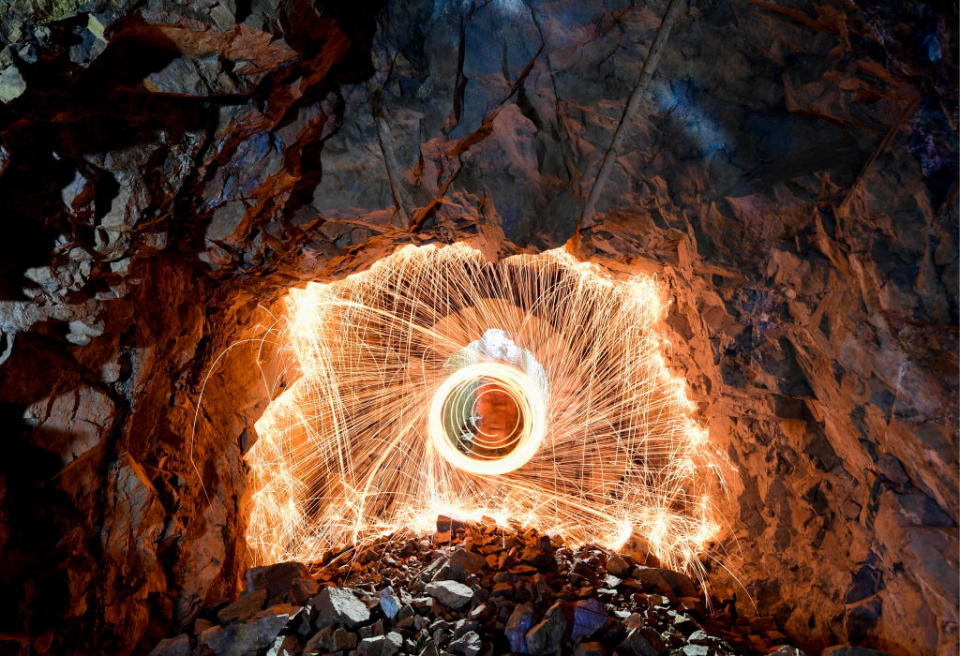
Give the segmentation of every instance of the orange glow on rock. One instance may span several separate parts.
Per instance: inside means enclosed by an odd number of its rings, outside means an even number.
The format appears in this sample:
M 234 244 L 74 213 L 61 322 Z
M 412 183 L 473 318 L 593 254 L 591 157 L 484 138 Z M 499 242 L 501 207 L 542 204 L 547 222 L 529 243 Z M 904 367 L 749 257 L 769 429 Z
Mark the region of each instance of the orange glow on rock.
M 679 568 L 692 566 L 717 531 L 705 491 L 714 470 L 707 460 L 707 432 L 693 420 L 685 384 L 668 371 L 660 354 L 662 341 L 653 329 L 664 307 L 656 281 L 643 275 L 620 281 L 560 250 L 490 262 L 468 245 L 405 247 L 361 273 L 327 284 L 312 283 L 290 290 L 280 340 L 297 380 L 272 402 L 256 426 L 259 439 L 247 455 L 253 489 L 247 540 L 258 562 L 319 559 L 325 550 L 403 528 L 430 529 L 438 514 L 467 518 L 511 519 L 573 540 L 620 548 L 634 533 L 643 536 L 662 563 Z M 474 348 L 489 333 L 500 340 Z

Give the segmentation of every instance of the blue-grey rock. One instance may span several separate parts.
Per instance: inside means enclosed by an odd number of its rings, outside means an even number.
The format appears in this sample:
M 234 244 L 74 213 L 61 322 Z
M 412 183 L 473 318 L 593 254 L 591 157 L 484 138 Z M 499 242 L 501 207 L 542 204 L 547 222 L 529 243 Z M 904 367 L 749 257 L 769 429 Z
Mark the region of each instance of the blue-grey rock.
M 529 604 L 520 604 L 515 607 L 506 624 L 505 629 L 505 634 L 510 645 L 511 651 L 518 654 L 527 654 L 526 637 L 527 633 L 533 625 L 533 607 Z
M 439 601 L 446 606 L 458 610 L 470 603 L 474 596 L 474 591 L 468 586 L 456 581 L 450 580 L 432 581 L 423 588 L 425 592 Z
M 385 635 L 368 637 L 360 641 L 357 649 L 362 656 L 393 656 L 398 653 L 402 645 L 403 641 L 401 634 L 391 631 Z
M 608 619 L 605 609 L 602 603 L 596 599 L 591 598 L 576 602 L 573 607 L 573 624 L 571 630 L 571 640 L 577 640 L 584 637 L 590 637 L 605 625 Z
M 341 624 L 354 628 L 370 620 L 370 612 L 367 606 L 349 590 L 335 587 L 326 587 L 309 601 L 309 605 L 317 610 L 316 626 L 320 628 L 334 624 Z
M 477 656 L 480 652 L 482 648 L 482 644 L 480 636 L 477 632 L 472 630 L 467 632 L 458 638 L 456 638 L 448 645 L 447 650 L 453 653 L 462 656 Z
M 526 643 L 528 651 L 532 656 L 545 656 L 558 653 L 562 646 L 567 627 L 567 621 L 563 603 L 557 602 L 546 611 L 543 621 L 531 627 L 526 636 Z
M 402 605 L 400 600 L 396 595 L 392 587 L 388 586 L 379 592 L 379 605 L 385 616 L 389 619 L 394 619 L 400 611 Z
M 198 643 L 211 651 L 216 656 L 254 656 L 271 646 L 279 634 L 302 609 L 298 607 L 285 604 L 281 604 L 265 609 L 245 622 L 229 624 L 225 627 L 213 627 L 206 630 L 198 636 Z

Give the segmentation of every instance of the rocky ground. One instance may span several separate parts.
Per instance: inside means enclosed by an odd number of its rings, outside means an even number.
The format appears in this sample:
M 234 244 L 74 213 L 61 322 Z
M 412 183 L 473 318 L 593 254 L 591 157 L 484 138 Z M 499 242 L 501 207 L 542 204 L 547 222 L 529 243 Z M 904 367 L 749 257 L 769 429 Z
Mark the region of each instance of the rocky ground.
M 351 547 L 326 555 L 322 564 L 280 563 L 247 571 L 245 590 L 235 602 L 206 610 L 190 632 L 160 641 L 150 656 L 289 656 L 329 654 L 371 656 L 417 655 L 422 656 L 490 656 L 508 654 L 599 656 L 726 656 L 736 654 L 769 654 L 799 656 L 804 653 L 788 644 L 769 618 L 737 619 L 731 604 L 705 598 L 701 586 L 688 576 L 662 567 L 652 557 L 620 555 L 591 544 L 574 548 L 555 537 L 517 526 L 504 528 L 491 521 L 466 524 L 440 516 L 432 537 L 399 532 L 362 547 Z M 838 656 L 880 655 L 877 651 L 841 646 L 823 652 Z

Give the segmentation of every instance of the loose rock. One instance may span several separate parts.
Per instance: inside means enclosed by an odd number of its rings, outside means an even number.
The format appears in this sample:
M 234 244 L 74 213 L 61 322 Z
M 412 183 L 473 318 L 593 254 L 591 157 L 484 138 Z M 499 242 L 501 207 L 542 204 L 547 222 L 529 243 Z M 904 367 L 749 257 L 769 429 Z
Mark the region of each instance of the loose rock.
M 434 581 L 425 586 L 424 591 L 428 594 L 447 606 L 454 609 L 459 609 L 470 603 L 474 596 L 473 590 L 469 587 L 456 581 L 450 580 L 445 580 L 441 581 Z
M 319 628 L 332 624 L 344 624 L 350 627 L 356 627 L 370 620 L 370 612 L 366 605 L 348 590 L 331 587 L 327 587 L 310 600 L 310 605 L 317 609 L 318 615 L 316 623 Z
M 560 603 L 555 603 L 547 612 L 543 621 L 533 626 L 527 634 L 526 639 L 527 648 L 532 656 L 543 656 L 559 653 L 567 625 L 564 609 Z
M 398 632 L 390 632 L 385 635 L 366 638 L 360 641 L 358 648 L 359 653 L 364 656 L 392 656 L 398 653 L 403 643 L 403 638 Z

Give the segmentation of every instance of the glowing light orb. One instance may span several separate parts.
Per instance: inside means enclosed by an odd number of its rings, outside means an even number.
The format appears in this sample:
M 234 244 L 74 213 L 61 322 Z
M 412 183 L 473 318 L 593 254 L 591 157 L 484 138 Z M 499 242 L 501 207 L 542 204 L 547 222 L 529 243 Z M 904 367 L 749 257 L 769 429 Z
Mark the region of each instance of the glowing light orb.
M 541 444 L 546 431 L 547 414 L 546 401 L 533 378 L 511 366 L 496 362 L 482 362 L 459 369 L 445 380 L 434 394 L 429 411 L 427 429 L 432 445 L 446 461 L 462 470 L 476 474 L 495 475 L 504 474 L 524 465 L 534 456 Z M 487 397 L 495 394 L 503 395 L 506 399 L 501 404 L 515 408 L 516 412 L 504 412 L 500 414 L 513 415 L 512 420 L 497 426 L 491 431 L 483 426 L 483 414 L 478 408 Z M 476 431 L 468 434 L 471 439 L 464 439 L 460 428 L 469 429 L 472 423 Z M 472 390 L 477 385 L 479 392 Z
M 716 532 L 706 491 L 712 474 L 706 431 L 693 419 L 685 384 L 666 368 L 655 328 L 663 307 L 657 283 L 645 275 L 620 280 L 559 250 L 489 262 L 473 247 L 460 245 L 406 247 L 345 280 L 290 289 L 283 325 L 275 336 L 294 380 L 272 401 L 256 425 L 258 439 L 246 456 L 252 474 L 247 539 L 257 563 L 319 559 L 326 550 L 403 528 L 430 528 L 438 513 L 468 518 L 485 515 L 518 522 L 580 542 L 596 542 L 616 549 L 632 536 L 641 535 L 661 562 L 680 569 L 693 563 Z

